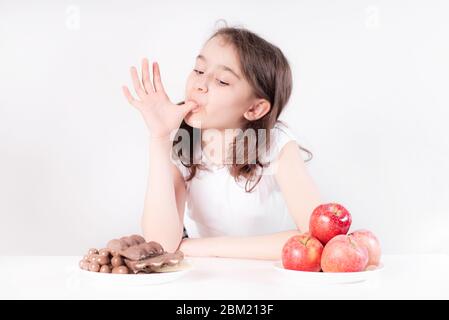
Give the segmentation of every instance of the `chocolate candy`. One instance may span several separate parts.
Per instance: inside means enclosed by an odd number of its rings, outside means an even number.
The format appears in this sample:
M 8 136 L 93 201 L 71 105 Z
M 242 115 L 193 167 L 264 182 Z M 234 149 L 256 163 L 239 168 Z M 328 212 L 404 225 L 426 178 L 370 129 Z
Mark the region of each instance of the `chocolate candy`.
M 83 260 L 82 259 L 79 263 L 79 267 L 84 270 L 89 270 L 89 266 L 90 262 Z
M 99 253 L 100 256 L 105 256 L 109 257 L 110 253 L 110 250 L 106 248 L 104 248 L 100 250 Z
M 118 255 L 119 256 L 114 256 L 111 260 L 111 264 L 113 267 L 117 267 L 123 265 L 124 263 L 122 257 Z
M 129 272 L 128 268 L 125 266 L 119 266 L 117 267 L 116 267 L 112 269 L 112 273 L 119 274 L 128 274 Z
M 139 260 L 158 255 L 162 254 L 164 251 L 162 247 L 159 243 L 153 241 L 145 242 L 144 238 L 137 235 L 133 235 L 128 237 L 123 237 L 119 239 L 114 239 L 108 242 L 107 246 L 110 251 L 113 251 L 128 259 L 133 260 Z
M 122 256 L 130 260 L 140 260 L 159 255 L 163 254 L 164 250 L 160 244 L 154 241 L 150 241 L 136 245 L 128 247 L 128 248 L 120 252 Z
M 98 264 L 99 263 L 101 266 L 108 265 L 110 262 L 110 260 L 108 256 L 103 256 L 99 255 L 96 260 Z
M 96 259 L 98 255 L 96 254 L 88 254 L 87 259 L 88 262 L 96 262 Z
M 111 269 L 109 265 L 105 265 L 101 266 L 101 267 L 99 272 L 102 273 L 111 273 Z
M 162 246 L 158 243 L 154 241 L 146 242 L 142 236 L 138 235 L 133 235 L 111 240 L 107 243 L 107 248 L 103 248 L 99 250 L 92 247 L 79 263 L 81 269 L 93 272 L 122 274 L 126 274 L 130 273 L 137 274 L 157 272 L 164 266 L 174 266 L 180 263 L 184 257 L 183 253 L 179 251 L 172 253 L 165 252 Z
M 118 252 L 119 253 L 124 250 L 125 250 L 130 247 L 138 244 L 145 243 L 145 239 L 142 236 L 138 235 L 130 235 L 132 236 L 122 237 L 120 239 L 116 239 L 110 240 L 107 244 L 107 248 L 112 251 Z
M 89 265 L 89 271 L 98 272 L 100 269 L 100 265 L 96 262 L 91 262 Z
M 155 256 L 141 260 L 136 260 L 138 261 L 133 260 L 125 259 L 125 262 L 129 269 L 134 273 L 144 272 L 147 273 L 155 272 L 158 269 L 165 265 L 172 266 L 177 265 L 185 257 L 181 251 L 177 251 L 174 253 L 168 253 L 166 252 L 160 255 Z
M 98 250 L 94 248 L 91 248 L 90 250 L 89 248 L 88 255 L 97 254 L 98 254 Z

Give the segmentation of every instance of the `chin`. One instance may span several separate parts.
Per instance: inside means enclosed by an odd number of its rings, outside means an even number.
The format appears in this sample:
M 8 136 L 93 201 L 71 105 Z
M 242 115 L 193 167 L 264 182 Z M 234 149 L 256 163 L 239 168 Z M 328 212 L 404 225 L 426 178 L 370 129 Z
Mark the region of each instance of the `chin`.
M 184 119 L 185 122 L 190 126 L 194 128 L 200 129 L 204 129 L 204 124 L 205 124 L 200 114 L 196 113 L 189 113 Z

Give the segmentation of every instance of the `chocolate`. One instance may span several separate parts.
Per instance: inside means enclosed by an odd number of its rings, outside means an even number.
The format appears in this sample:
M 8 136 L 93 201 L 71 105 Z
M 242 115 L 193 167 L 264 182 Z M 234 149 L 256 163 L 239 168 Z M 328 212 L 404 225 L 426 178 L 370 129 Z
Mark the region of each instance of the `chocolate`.
M 109 265 L 105 265 L 101 266 L 101 267 L 99 272 L 102 273 L 111 273 L 111 269 Z
M 130 260 L 140 260 L 159 255 L 163 254 L 164 250 L 160 244 L 154 241 L 150 241 L 136 245 L 128 247 L 128 248 L 120 252 L 122 256 Z
M 114 239 L 108 242 L 107 246 L 109 250 L 115 252 L 124 257 L 131 260 L 139 260 L 147 258 L 153 256 L 162 254 L 164 251 L 162 247 L 159 243 L 152 241 L 146 243 L 144 238 L 138 235 L 133 235 L 128 237 L 123 237 L 119 239 Z
M 116 267 L 112 269 L 112 273 L 119 274 L 128 274 L 129 272 L 128 268 L 125 266 L 119 266 L 117 267 Z
M 97 259 L 99 256 L 98 254 L 90 254 L 92 255 L 88 256 L 88 261 L 91 262 L 98 262 Z
M 96 262 L 91 262 L 89 265 L 89 271 L 98 272 L 100 269 L 100 265 Z
M 149 273 L 154 272 L 164 266 L 173 266 L 178 264 L 185 257 L 181 251 L 176 251 L 175 253 L 171 253 L 165 252 L 162 254 L 148 258 L 140 260 L 135 260 L 125 259 L 125 262 L 129 269 L 134 273 L 141 273 L 139 272 Z
M 84 270 L 89 270 L 89 267 L 90 263 L 88 261 L 82 260 L 79 263 L 79 267 Z
M 122 257 L 118 255 L 119 256 L 114 256 L 111 260 L 111 264 L 113 267 L 117 267 L 123 265 L 124 263 Z
M 108 256 L 103 256 L 99 255 L 96 260 L 97 260 L 97 264 L 98 262 L 101 266 L 108 265 L 110 262 L 110 260 Z
M 92 248 L 88 250 L 88 255 L 97 254 L 98 254 L 98 250 L 94 248 Z
M 104 249 L 99 250 L 99 255 L 101 256 L 105 256 L 109 257 L 110 255 L 110 250 L 106 248 L 102 248 Z
M 119 239 L 115 239 L 111 240 L 107 243 L 107 248 L 111 251 L 117 252 L 120 253 L 120 252 L 125 250 L 130 247 L 138 244 L 145 243 L 145 239 L 142 236 L 138 235 L 133 235 L 129 236 L 126 236 Z
M 164 272 L 162 267 L 169 267 L 176 266 L 184 259 L 184 255 L 180 250 L 173 253 L 165 252 L 162 246 L 158 243 L 154 241 L 146 242 L 142 236 L 138 235 L 133 235 L 111 240 L 107 243 L 107 247 L 99 250 L 92 247 L 79 263 L 79 267 L 84 270 L 95 272 L 107 273 L 126 274 L 130 273 L 137 274 L 143 274 L 155 272 Z

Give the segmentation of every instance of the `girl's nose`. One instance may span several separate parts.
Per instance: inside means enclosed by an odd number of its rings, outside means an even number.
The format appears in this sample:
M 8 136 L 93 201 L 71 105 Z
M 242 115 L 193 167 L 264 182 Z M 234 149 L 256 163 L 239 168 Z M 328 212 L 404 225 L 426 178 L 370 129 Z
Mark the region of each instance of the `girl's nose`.
M 197 90 L 204 93 L 205 91 L 206 93 L 208 89 L 207 88 L 206 80 L 204 79 L 197 81 L 196 86 Z

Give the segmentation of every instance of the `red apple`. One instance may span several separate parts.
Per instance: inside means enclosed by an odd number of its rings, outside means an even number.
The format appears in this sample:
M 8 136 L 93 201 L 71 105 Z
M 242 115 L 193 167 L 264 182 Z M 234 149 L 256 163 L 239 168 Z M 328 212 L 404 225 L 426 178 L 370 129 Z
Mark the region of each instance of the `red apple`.
M 328 203 L 320 205 L 314 209 L 311 215 L 309 223 L 309 230 L 314 237 L 315 237 L 324 245 L 335 236 L 348 233 L 352 220 L 352 218 L 348 210 L 341 205 L 336 203 Z
M 368 253 L 366 248 L 357 242 L 352 236 L 344 235 L 338 235 L 329 241 L 323 249 L 321 260 L 321 266 L 324 272 L 355 272 L 364 271 L 367 266 L 368 260 Z
M 361 229 L 353 232 L 349 234 L 352 238 L 356 239 L 359 244 L 367 249 L 369 258 L 367 266 L 378 266 L 380 262 L 381 252 L 380 242 L 376 236 L 370 231 L 365 229 Z
M 308 232 L 300 235 L 295 235 L 288 240 L 283 247 L 282 254 L 282 262 L 285 269 L 304 271 L 310 271 L 319 272 L 321 269 L 320 265 L 321 261 L 321 256 L 323 249 L 323 245 L 319 241 L 319 240 L 313 237 Z

